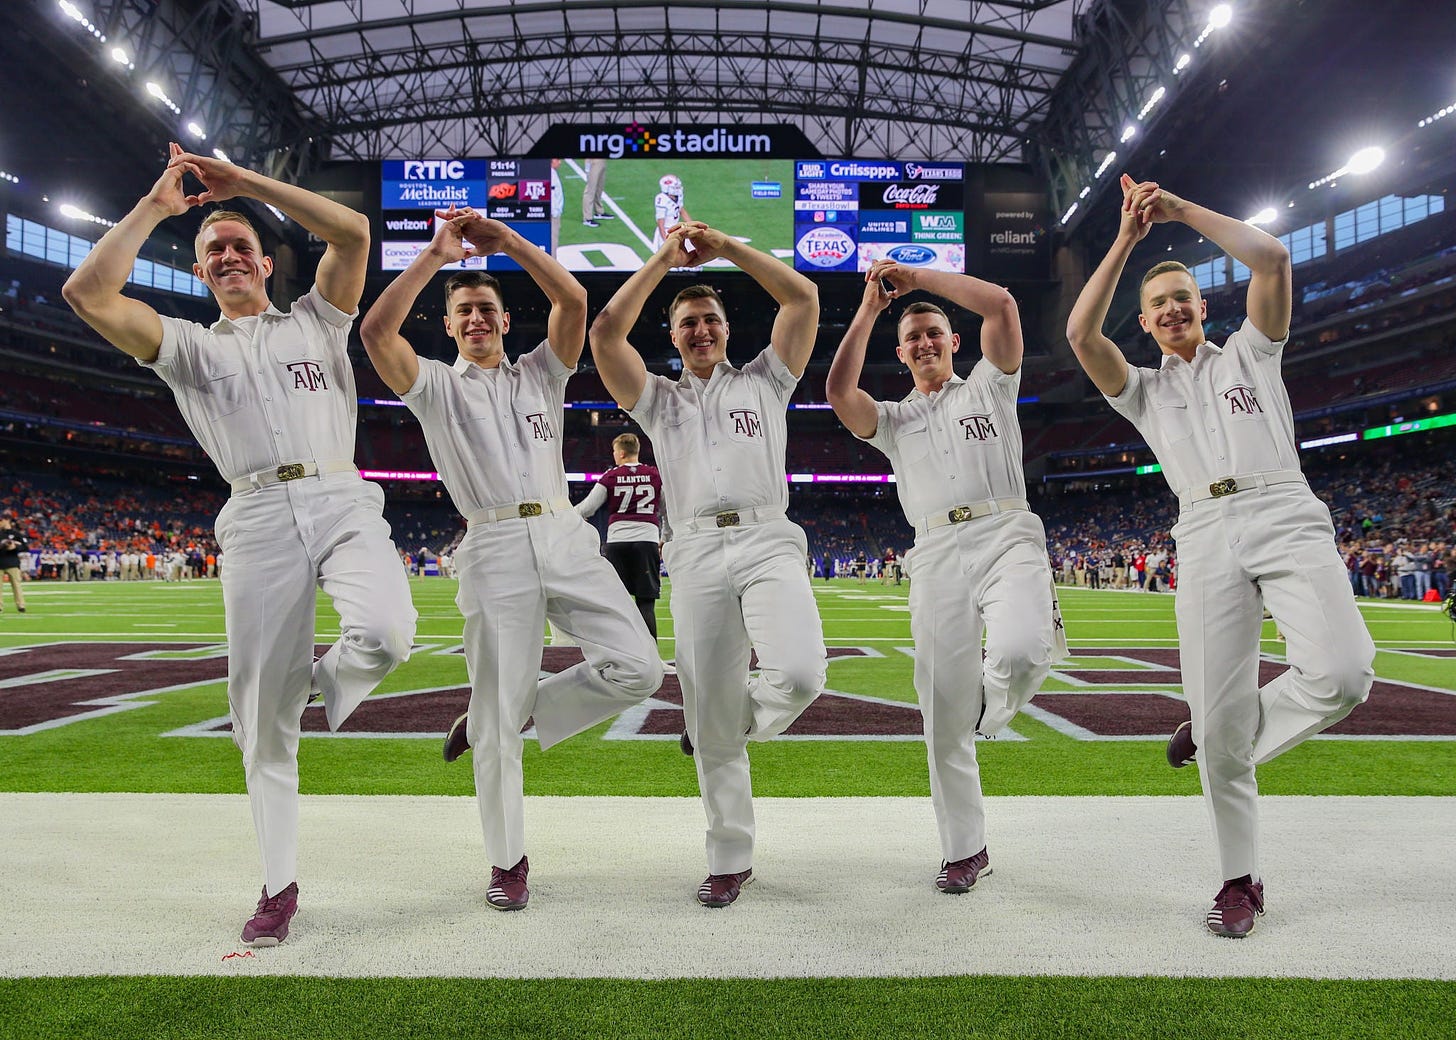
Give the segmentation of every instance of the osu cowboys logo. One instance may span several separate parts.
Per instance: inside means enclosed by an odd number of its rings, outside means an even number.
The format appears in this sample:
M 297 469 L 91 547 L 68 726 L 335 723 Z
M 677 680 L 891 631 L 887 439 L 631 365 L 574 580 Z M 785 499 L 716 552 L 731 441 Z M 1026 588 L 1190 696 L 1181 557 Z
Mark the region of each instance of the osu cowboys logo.
M 972 439 L 983 442 L 989 439 L 996 439 L 998 435 L 993 419 L 989 416 L 972 414 L 961 417 L 957 420 L 965 432 L 965 439 L 970 440 Z
M 1257 400 L 1253 388 L 1245 385 L 1236 385 L 1223 392 L 1222 396 L 1230 405 L 1230 415 L 1261 413 L 1264 412 Z
M 302 361 L 287 364 L 286 367 L 293 377 L 292 390 L 296 391 L 315 392 L 322 390 L 329 390 L 322 367 L 315 361 Z
M 555 437 L 547 413 L 538 412 L 525 415 L 526 421 L 530 424 L 533 440 L 550 441 Z
M 728 413 L 733 422 L 733 435 L 750 439 L 762 437 L 761 424 L 757 412 L 751 409 L 733 409 Z

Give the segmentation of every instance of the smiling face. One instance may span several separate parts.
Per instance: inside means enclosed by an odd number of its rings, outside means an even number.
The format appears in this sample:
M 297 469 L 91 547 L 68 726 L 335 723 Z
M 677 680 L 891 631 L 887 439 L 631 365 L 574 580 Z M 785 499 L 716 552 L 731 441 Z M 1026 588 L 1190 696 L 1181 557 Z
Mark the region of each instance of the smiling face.
M 1169 270 L 1154 275 L 1145 281 L 1140 291 L 1141 309 L 1139 321 L 1142 328 L 1151 334 L 1164 354 L 1177 354 L 1190 361 L 1198 345 L 1204 341 L 1203 322 L 1206 318 L 1207 303 L 1201 297 L 1196 282 L 1187 270 Z
M 261 313 L 268 305 L 266 282 L 273 269 L 272 259 L 264 256 L 257 234 L 247 225 L 238 221 L 223 219 L 210 224 L 202 229 L 195 242 L 197 260 L 193 273 L 209 287 L 224 313 L 230 317 Z
M 453 288 L 447 299 L 447 312 L 444 318 L 445 330 L 455 341 L 461 356 L 472 362 L 489 366 L 498 364 L 503 355 L 503 337 L 509 330 L 510 320 L 496 287 L 485 285 L 466 285 Z
M 726 348 L 729 336 L 729 326 L 721 302 L 714 296 L 700 296 L 677 301 L 671 311 L 671 338 L 682 357 L 685 367 L 696 376 L 705 379 L 710 377 L 715 366 L 726 359 Z
M 927 309 L 906 310 L 899 320 L 896 356 L 907 366 L 919 390 L 928 394 L 941 388 L 953 375 L 953 354 L 959 349 L 960 337 L 951 331 L 947 316 L 938 309 Z

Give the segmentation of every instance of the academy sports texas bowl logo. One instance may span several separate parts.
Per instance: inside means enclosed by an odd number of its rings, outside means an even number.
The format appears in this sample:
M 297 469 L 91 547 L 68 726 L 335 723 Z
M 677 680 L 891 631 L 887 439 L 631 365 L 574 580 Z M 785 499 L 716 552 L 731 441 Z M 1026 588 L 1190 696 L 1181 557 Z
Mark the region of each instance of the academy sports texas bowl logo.
M 827 269 L 839 266 L 855 254 L 855 243 L 847 233 L 837 228 L 830 226 L 814 227 L 799 239 L 796 249 L 802 259 L 813 266 Z

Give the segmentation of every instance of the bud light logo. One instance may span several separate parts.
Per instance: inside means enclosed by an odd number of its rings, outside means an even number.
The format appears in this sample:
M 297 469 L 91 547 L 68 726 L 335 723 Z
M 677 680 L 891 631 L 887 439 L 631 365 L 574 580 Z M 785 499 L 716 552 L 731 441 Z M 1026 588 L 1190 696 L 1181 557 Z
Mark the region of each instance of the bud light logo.
M 403 180 L 462 180 L 465 176 L 465 164 L 458 160 L 405 160 Z
M 816 226 L 804 234 L 799 240 L 796 248 L 799 255 L 805 262 L 815 267 L 828 269 L 843 265 L 856 251 L 855 243 L 847 233 L 832 226 Z
M 914 245 L 902 245 L 889 250 L 887 254 L 888 258 L 895 262 L 909 266 L 922 266 L 932 263 L 936 258 L 936 254 L 933 250 Z
M 822 179 L 825 175 L 825 168 L 823 163 L 819 162 L 798 162 L 795 176 L 799 179 Z

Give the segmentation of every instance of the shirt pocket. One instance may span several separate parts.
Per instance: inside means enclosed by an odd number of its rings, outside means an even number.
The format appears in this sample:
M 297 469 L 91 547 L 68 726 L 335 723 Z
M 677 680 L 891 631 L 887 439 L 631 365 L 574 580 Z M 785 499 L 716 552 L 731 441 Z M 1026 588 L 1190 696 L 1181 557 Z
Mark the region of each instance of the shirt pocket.
M 246 390 L 241 363 L 235 360 L 214 362 L 204 370 L 198 388 L 202 410 L 209 420 L 216 420 L 238 411 L 245 404 Z
M 278 378 L 286 392 L 294 396 L 305 397 L 333 391 L 337 376 L 321 358 L 296 350 L 281 350 L 271 345 L 268 352 L 278 367 Z
M 1188 439 L 1192 435 L 1193 429 L 1188 402 L 1180 396 L 1161 389 L 1154 399 L 1154 409 L 1159 428 L 1169 443 Z
M 930 435 L 927 421 L 917 420 L 900 427 L 896 432 L 896 445 L 900 462 L 904 464 L 913 464 L 924 460 L 930 453 L 931 448 Z
M 663 408 L 655 432 L 650 432 L 651 447 L 655 457 L 659 462 L 680 459 L 692 453 L 699 446 L 701 439 L 701 412 L 674 395 L 663 401 Z
M 555 447 L 559 432 L 544 399 L 539 397 L 517 397 L 512 403 L 517 429 L 522 445 L 527 448 Z

